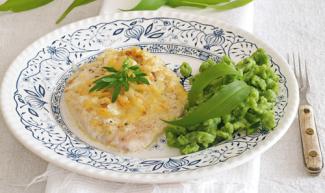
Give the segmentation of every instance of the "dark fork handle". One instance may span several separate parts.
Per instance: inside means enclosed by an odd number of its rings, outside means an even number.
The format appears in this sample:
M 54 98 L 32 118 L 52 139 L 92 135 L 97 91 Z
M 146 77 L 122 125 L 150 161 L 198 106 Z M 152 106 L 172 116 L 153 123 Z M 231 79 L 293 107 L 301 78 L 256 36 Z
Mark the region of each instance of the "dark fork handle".
M 312 106 L 308 105 L 300 105 L 299 110 L 299 123 L 301 135 L 305 165 L 309 173 L 314 174 L 319 174 L 321 171 L 323 167 L 323 160 L 321 151 L 320 146 L 317 130 L 315 122 L 314 113 Z

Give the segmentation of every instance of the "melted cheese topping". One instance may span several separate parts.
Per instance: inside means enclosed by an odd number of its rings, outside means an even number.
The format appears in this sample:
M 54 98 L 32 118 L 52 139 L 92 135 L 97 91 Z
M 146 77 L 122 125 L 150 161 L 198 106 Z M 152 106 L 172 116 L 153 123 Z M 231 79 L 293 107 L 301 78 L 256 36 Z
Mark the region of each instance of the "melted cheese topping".
M 82 131 L 91 138 L 105 145 L 110 146 L 122 151 L 134 151 L 142 149 L 148 146 L 157 136 L 163 132 L 165 124 L 162 120 L 168 120 L 176 118 L 182 114 L 187 98 L 187 94 L 174 73 L 165 67 L 164 63 L 159 58 L 137 48 L 132 48 L 121 51 L 113 50 L 108 50 L 100 56 L 92 63 L 83 65 L 67 82 L 65 90 L 65 101 L 68 107 L 70 113 L 78 123 Z M 150 85 L 131 83 L 128 92 L 122 89 L 120 94 L 115 103 L 111 102 L 112 93 L 113 89 L 107 89 L 89 93 L 89 89 L 93 86 L 93 81 L 109 73 L 102 68 L 109 65 L 120 71 L 124 60 L 129 57 L 134 60 L 133 65 L 139 65 L 142 72 L 146 73 Z

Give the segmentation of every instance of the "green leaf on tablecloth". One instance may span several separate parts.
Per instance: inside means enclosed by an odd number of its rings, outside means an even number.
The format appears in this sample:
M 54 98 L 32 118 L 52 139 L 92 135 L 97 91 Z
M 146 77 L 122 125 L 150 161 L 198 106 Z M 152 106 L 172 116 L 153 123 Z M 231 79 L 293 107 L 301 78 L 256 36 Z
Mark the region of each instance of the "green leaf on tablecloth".
M 162 6 L 166 4 L 167 0 L 141 0 L 136 6 L 129 10 L 122 10 L 125 11 L 129 11 L 146 10 L 156 10 L 158 9 Z
M 74 0 L 71 4 L 59 18 L 56 22 L 57 24 L 61 22 L 73 9 L 79 6 L 84 5 L 95 1 L 97 0 Z
M 253 1 L 254 0 L 236 0 L 226 3 L 214 5 L 207 6 L 209 7 L 220 11 L 223 11 L 236 8 L 243 6 Z
M 204 8 L 210 6 L 208 5 L 213 5 L 221 3 L 229 2 L 231 0 L 167 0 L 166 6 L 167 5 L 171 7 L 187 6 L 194 7 Z
M 243 6 L 253 1 L 254 0 L 141 0 L 135 7 L 129 10 L 122 10 L 124 11 L 128 11 L 149 10 L 156 10 L 160 8 L 161 6 L 166 5 L 172 7 L 188 6 L 192 7 L 205 8 L 210 7 L 208 8 L 213 8 L 217 10 L 222 11 L 231 9 Z
M 6 2 L 0 5 L 0 11 L 5 11 L 20 12 L 25 11 L 43 6 L 53 1 L 54 0 L 7 0 Z

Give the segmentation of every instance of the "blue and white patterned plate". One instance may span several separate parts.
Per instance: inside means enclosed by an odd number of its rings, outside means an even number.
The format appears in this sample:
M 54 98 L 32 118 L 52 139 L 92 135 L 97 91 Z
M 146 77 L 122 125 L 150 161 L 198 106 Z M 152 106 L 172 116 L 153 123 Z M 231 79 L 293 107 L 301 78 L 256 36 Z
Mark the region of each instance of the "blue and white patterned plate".
M 298 96 L 296 80 L 283 59 L 273 50 L 250 34 L 221 22 L 206 18 L 169 12 L 134 12 L 92 18 L 69 25 L 45 36 L 33 44 L 20 55 L 9 68 L 3 80 L 1 98 L 3 114 L 8 125 L 14 134 L 26 147 L 46 160 L 69 170 L 97 178 L 123 182 L 146 183 L 161 183 L 181 181 L 204 176 L 239 165 L 263 152 L 280 139 L 286 131 L 293 120 L 298 106 Z M 70 75 L 74 65 L 81 65 L 92 60 L 106 48 L 115 48 L 120 49 L 131 46 L 138 46 L 163 58 L 166 62 L 168 67 L 172 69 L 179 75 L 178 66 L 182 61 L 188 61 L 193 67 L 195 73 L 200 63 L 210 57 L 218 59 L 225 54 L 237 61 L 249 55 L 260 47 L 265 49 L 272 59 L 272 67 L 280 78 L 280 92 L 276 105 L 276 117 L 277 127 L 270 133 L 263 132 L 250 136 L 235 135 L 233 140 L 190 155 L 181 156 L 173 149 L 166 147 L 164 138 L 158 139 L 156 144 L 151 148 L 133 155 L 121 155 L 105 150 L 96 144 L 87 143 L 76 135 L 68 117 L 64 114 L 61 102 L 62 94 L 66 80 Z M 181 76 L 181 82 L 187 89 L 188 81 Z

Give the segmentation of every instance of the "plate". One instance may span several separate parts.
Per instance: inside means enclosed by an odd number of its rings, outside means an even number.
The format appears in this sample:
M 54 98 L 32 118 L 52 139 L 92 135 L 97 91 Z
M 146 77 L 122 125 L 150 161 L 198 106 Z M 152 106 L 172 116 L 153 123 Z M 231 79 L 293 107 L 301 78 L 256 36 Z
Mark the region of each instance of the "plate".
M 68 25 L 45 36 L 34 43 L 29 47 L 15 60 L 6 73 L 2 85 L 1 95 L 2 111 L 7 124 L 18 140 L 30 150 L 44 159 L 68 170 L 96 178 L 114 181 L 134 183 L 162 183 L 177 182 L 210 175 L 219 171 L 237 166 L 257 156 L 277 142 L 284 134 L 292 122 L 297 111 L 298 101 L 298 89 L 296 81 L 292 73 L 281 56 L 264 43 L 252 35 L 246 32 L 219 21 L 197 16 L 172 12 L 130 12 L 92 18 Z M 95 144 L 86 142 L 75 133 L 69 117 L 65 114 L 61 102 L 62 95 L 66 81 L 75 67 L 94 60 L 97 55 L 107 48 L 123 49 L 132 46 L 137 46 L 152 53 L 159 55 L 174 72 L 178 73 L 179 64 L 183 61 L 188 61 L 193 67 L 195 72 L 201 62 L 209 58 L 218 59 L 225 54 L 238 61 L 251 54 L 258 48 L 264 48 L 270 56 L 272 67 L 280 79 L 280 91 L 276 104 L 275 113 L 277 126 L 271 133 L 262 132 L 249 136 L 236 134 L 232 140 L 193 154 L 181 155 L 174 149 L 166 147 L 166 141 L 163 136 L 148 150 L 129 155 L 124 155 L 109 151 Z M 181 77 L 181 83 L 187 88 L 188 80 Z

